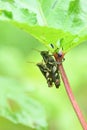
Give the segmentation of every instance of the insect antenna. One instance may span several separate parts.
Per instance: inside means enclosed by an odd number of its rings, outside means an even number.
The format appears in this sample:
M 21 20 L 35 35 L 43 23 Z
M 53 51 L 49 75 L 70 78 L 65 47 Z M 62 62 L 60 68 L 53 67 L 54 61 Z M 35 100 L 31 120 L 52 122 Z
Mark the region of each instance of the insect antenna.
M 40 53 L 41 51 L 35 48 L 33 48 L 31 49 Z

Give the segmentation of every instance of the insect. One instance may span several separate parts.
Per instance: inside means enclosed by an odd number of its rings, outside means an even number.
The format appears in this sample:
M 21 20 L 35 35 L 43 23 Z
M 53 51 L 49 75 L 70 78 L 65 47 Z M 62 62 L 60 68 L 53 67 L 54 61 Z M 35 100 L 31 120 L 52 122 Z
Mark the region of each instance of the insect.
M 41 56 L 42 56 L 45 63 L 47 67 L 50 71 L 50 74 L 53 81 L 57 89 L 60 85 L 60 77 L 57 63 L 56 62 L 52 55 L 50 55 L 48 51 L 41 51 Z
M 40 53 L 44 61 L 44 64 L 40 64 L 38 63 L 37 65 L 42 73 L 45 77 L 47 81 L 48 85 L 48 86 L 52 86 L 53 82 L 55 85 L 57 89 L 60 85 L 60 77 L 57 63 L 56 62 L 52 55 L 49 54 L 49 51 L 41 51 Z
M 37 63 L 37 65 L 42 73 L 46 79 L 47 81 L 48 87 L 52 87 L 53 83 L 53 82 L 50 71 L 48 69 L 45 64 L 41 63 Z

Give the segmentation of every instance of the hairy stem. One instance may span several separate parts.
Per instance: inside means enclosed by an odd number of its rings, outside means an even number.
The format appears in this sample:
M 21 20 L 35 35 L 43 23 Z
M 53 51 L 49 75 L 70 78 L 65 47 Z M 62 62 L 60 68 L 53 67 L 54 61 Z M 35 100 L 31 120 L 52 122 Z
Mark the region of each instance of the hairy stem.
M 65 86 L 66 91 L 71 103 L 78 118 L 80 122 L 80 123 L 84 130 L 87 130 L 87 124 L 81 111 L 76 101 L 72 91 L 67 77 L 64 69 L 62 64 L 58 65 L 59 70 L 61 74 L 62 79 Z M 60 61 L 57 55 L 54 55 L 55 58 L 58 63 Z

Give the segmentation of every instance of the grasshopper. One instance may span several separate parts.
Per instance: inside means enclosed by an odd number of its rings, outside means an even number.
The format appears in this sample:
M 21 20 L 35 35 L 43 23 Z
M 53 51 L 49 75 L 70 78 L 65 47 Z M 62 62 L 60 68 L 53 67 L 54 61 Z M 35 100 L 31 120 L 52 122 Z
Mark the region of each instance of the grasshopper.
M 53 57 L 53 56 L 49 54 L 49 51 L 41 51 L 41 53 L 40 53 L 43 58 L 43 59 L 45 63 L 45 64 L 47 67 L 51 76 L 52 80 L 54 83 L 57 89 L 60 85 L 60 77 L 57 63 Z
M 57 63 L 56 62 L 52 55 L 49 54 L 49 51 L 41 51 L 40 53 L 44 61 L 44 65 L 43 63 L 37 63 L 37 65 L 42 73 L 46 79 L 49 87 L 51 87 L 53 84 L 54 83 L 57 89 L 60 85 L 60 77 Z

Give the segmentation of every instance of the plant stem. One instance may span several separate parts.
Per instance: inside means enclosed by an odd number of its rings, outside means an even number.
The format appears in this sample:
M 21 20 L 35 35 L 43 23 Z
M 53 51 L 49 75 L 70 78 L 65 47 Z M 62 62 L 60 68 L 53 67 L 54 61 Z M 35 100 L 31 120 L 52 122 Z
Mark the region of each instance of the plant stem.
M 62 64 L 58 65 L 59 70 L 61 74 L 62 79 L 65 86 L 66 91 L 71 103 L 78 118 L 80 122 L 80 123 L 84 130 L 87 130 L 87 124 L 81 111 L 76 101 L 72 91 L 67 77 L 64 69 Z M 58 56 L 54 54 L 54 56 L 57 62 L 59 62 Z
M 74 109 L 74 111 L 75 111 L 78 118 L 84 130 L 87 130 L 87 124 L 80 109 L 75 99 L 72 91 L 70 85 L 68 81 L 68 79 L 65 72 L 63 66 L 61 65 L 63 64 L 59 65 L 59 68 L 63 82 L 64 82 L 65 88 L 71 103 Z

